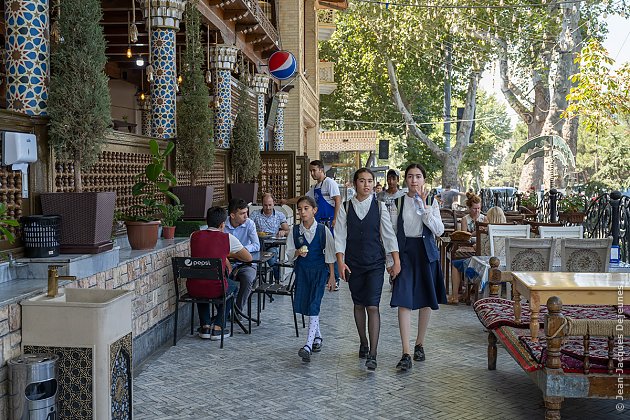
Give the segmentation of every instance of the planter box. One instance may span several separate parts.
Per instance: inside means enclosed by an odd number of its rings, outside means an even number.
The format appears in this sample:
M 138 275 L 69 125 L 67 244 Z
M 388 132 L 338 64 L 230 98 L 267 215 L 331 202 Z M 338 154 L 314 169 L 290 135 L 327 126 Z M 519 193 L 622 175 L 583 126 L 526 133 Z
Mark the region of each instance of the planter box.
M 581 224 L 584 222 L 585 214 L 584 212 L 559 212 L 558 216 L 560 221 L 562 221 L 573 224 Z
M 91 192 L 75 193 L 41 193 L 41 199 L 42 211 L 44 215 L 51 215 L 55 214 L 61 216 L 61 253 L 83 254 L 87 253 L 94 254 L 113 249 L 113 243 L 111 238 L 116 200 L 116 192 Z
M 246 203 L 254 203 L 257 201 L 258 187 L 258 183 L 235 183 L 229 184 L 230 190 L 230 199 L 239 198 L 245 200 Z
M 183 206 L 184 214 L 182 218 L 186 220 L 205 219 L 207 211 L 212 206 L 213 200 L 213 196 L 214 186 L 177 186 L 172 188 L 172 192 L 180 199 L 180 202 Z

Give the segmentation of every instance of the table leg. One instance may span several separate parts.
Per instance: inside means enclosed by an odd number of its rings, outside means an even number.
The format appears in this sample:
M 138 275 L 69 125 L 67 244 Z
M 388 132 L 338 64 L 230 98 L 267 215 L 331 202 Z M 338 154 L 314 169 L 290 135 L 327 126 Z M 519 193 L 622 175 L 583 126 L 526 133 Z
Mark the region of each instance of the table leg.
M 513 290 L 514 302 L 514 311 L 515 321 L 517 324 L 521 322 L 521 304 L 520 300 L 521 298 L 520 293 L 517 289 L 516 286 Z
M 539 322 L 540 308 L 540 304 L 539 300 L 535 294 L 530 295 L 530 313 L 531 311 L 530 320 L 530 328 L 531 338 L 533 342 L 538 342 Z

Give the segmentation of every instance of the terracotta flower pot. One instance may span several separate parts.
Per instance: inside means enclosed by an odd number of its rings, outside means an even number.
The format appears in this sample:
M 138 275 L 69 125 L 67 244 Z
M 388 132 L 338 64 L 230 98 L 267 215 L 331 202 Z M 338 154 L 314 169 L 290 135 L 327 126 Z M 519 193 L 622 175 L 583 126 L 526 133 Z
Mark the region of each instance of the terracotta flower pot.
M 174 226 L 163 226 L 162 229 L 162 238 L 165 239 L 173 239 L 175 234 L 176 227 Z
M 559 220 L 562 221 L 573 224 L 580 224 L 584 222 L 585 213 L 583 212 L 559 212 Z
M 152 249 L 156 246 L 158 238 L 158 230 L 160 225 L 160 221 L 144 222 L 126 221 L 127 233 L 129 242 L 132 249 L 137 250 L 145 250 Z

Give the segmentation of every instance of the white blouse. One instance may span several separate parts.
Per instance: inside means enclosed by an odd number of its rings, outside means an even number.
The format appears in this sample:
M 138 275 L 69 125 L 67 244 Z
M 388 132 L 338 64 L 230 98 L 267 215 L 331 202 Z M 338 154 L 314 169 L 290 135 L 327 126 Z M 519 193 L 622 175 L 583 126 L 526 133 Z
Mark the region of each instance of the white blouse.
M 380 209 L 380 230 L 383 246 L 386 254 L 399 251 L 397 240 L 388 209 L 384 202 L 378 202 Z M 338 212 L 334 230 L 335 234 L 335 249 L 337 253 L 345 253 L 347 236 L 347 216 L 344 204 Z M 360 202 L 355 196 L 351 200 L 352 206 L 358 218 L 362 220 L 366 217 L 371 207 L 372 201 L 374 200 L 373 195 L 372 195 Z
M 427 226 L 435 236 L 441 236 L 444 232 L 444 226 L 440 214 L 439 204 L 436 199 L 431 206 L 428 206 L 424 203 L 421 204 L 425 211 L 422 215 L 418 215 L 416 211 L 416 206 L 415 199 L 406 194 L 404 197 L 405 202 L 403 208 L 404 233 L 406 237 L 422 237 L 423 226 Z M 397 223 L 394 227 L 397 228 Z
M 293 237 L 293 229 L 299 229 L 301 235 L 302 233 L 309 244 L 313 241 L 316 233 L 318 223 L 314 222 L 309 229 L 302 224 L 292 226 L 291 230 L 287 236 L 286 253 L 289 263 L 295 260 L 295 254 L 296 248 Z M 329 229 L 326 226 L 325 230 L 326 234 L 326 245 L 324 250 L 326 263 L 332 263 L 336 262 L 335 245 L 335 241 Z

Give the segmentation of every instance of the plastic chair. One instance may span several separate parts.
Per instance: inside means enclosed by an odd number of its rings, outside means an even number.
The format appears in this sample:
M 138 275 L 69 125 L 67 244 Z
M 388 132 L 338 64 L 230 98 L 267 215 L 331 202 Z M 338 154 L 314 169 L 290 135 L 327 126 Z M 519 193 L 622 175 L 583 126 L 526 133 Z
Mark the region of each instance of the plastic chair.
M 235 300 L 234 293 L 226 293 L 227 289 L 227 276 L 223 269 L 221 259 L 209 258 L 173 257 L 172 261 L 174 277 L 175 292 L 176 302 L 174 320 L 174 332 L 173 345 L 175 346 L 177 342 L 178 312 L 180 302 L 191 303 L 191 336 L 194 332 L 194 308 L 196 303 L 207 303 L 215 306 L 221 304 L 226 308 L 227 300 L 231 298 L 232 305 L 230 309 L 231 334 L 233 334 L 235 308 Z M 179 280 L 183 278 L 207 281 L 209 285 L 213 283 L 220 283 L 222 293 L 214 298 L 191 296 L 188 292 L 180 296 L 179 287 Z M 224 338 L 222 334 L 221 339 L 220 348 L 223 348 Z

